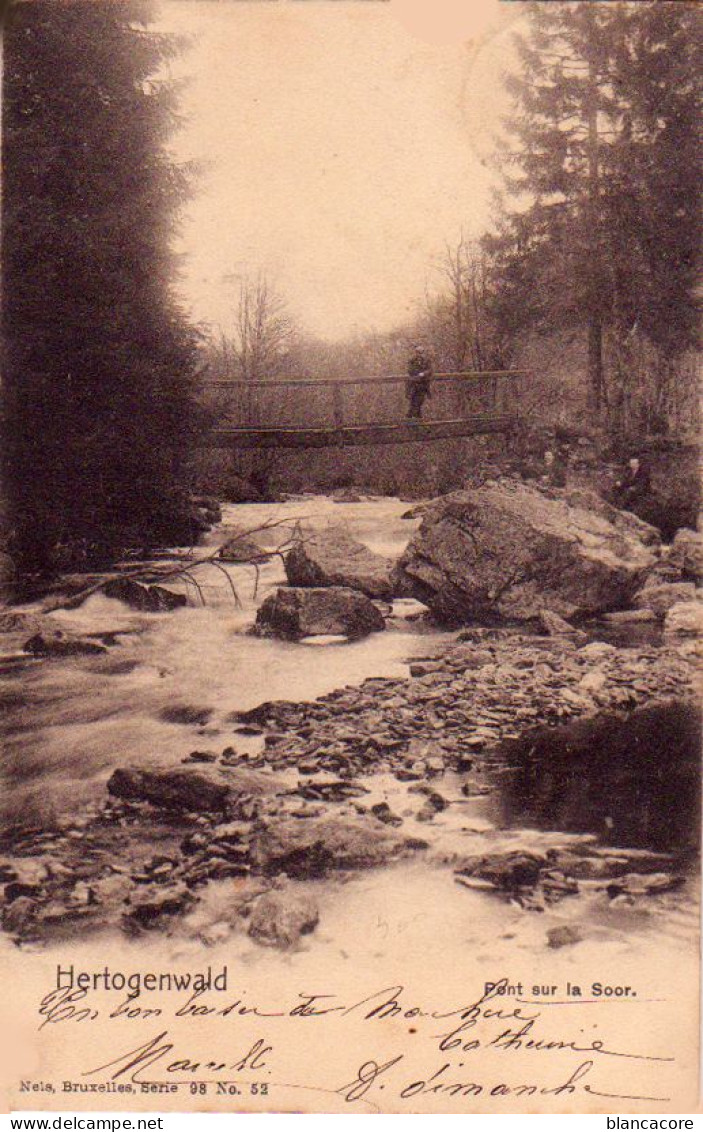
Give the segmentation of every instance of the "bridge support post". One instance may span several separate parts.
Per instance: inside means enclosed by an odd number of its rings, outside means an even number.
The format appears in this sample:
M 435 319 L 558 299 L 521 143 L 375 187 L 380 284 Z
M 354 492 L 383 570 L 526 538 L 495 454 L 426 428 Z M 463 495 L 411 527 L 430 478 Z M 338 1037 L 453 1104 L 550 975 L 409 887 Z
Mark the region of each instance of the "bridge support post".
M 333 401 L 333 419 L 335 428 L 341 428 L 343 424 L 342 390 L 339 384 L 332 385 Z

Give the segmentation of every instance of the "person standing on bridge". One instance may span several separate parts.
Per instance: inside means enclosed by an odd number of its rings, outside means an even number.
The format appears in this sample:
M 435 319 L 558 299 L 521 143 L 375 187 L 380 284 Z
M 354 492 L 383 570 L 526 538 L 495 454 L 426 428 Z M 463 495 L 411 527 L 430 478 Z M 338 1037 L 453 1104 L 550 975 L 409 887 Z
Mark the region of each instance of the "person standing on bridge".
M 431 397 L 432 364 L 420 345 L 415 345 L 408 362 L 408 379 L 406 385 L 406 392 L 408 400 L 408 419 L 415 420 L 421 419 L 423 404 L 427 397 Z

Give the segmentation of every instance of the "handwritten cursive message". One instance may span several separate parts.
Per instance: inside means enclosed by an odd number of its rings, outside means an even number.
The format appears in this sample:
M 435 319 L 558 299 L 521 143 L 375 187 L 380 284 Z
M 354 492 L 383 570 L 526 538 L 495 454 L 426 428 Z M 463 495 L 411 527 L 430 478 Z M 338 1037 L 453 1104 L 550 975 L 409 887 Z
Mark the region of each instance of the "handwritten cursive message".
M 371 987 L 354 997 L 329 986 L 300 988 L 269 999 L 243 991 L 216 989 L 205 980 L 176 993 L 122 992 L 85 985 L 57 985 L 38 995 L 35 1024 L 43 1040 L 68 1045 L 70 1053 L 60 1081 L 22 1081 L 19 1090 L 60 1093 L 68 1102 L 100 1092 L 146 1096 L 185 1093 L 217 1103 L 220 1097 L 284 1108 L 293 1094 L 317 1094 L 319 1107 L 347 1111 L 417 1111 L 427 1107 L 446 1112 L 499 1107 L 510 1102 L 583 1106 L 584 1100 L 667 1105 L 668 1076 L 676 1059 L 648 1028 L 647 999 L 633 986 L 611 987 L 601 983 L 533 985 L 498 975 L 459 1001 L 418 1000 L 404 984 Z M 631 1011 L 641 1011 L 635 1023 Z

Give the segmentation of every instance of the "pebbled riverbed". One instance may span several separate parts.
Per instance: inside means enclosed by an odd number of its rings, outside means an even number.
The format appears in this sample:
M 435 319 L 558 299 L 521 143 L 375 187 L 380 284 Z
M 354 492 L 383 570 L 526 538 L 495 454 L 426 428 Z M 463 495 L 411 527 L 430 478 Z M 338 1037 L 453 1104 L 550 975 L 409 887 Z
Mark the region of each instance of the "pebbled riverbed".
M 160 881 L 149 873 L 156 858 L 167 883 L 188 884 L 193 862 L 183 861 L 179 845 L 194 830 L 190 820 L 155 823 L 141 806 L 113 800 L 105 819 L 105 784 L 117 766 L 177 769 L 191 752 L 234 750 L 228 764 L 262 770 L 274 780 L 273 799 L 236 818 L 255 831 L 290 817 L 365 819 L 403 842 L 369 870 L 348 861 L 325 875 L 288 869 L 295 896 L 313 900 L 320 923 L 291 953 L 324 952 L 399 959 L 405 947 L 428 947 L 440 929 L 451 951 L 515 946 L 537 955 L 560 940 L 576 952 L 635 955 L 640 949 L 694 947 L 697 932 L 695 864 L 698 765 L 696 724 L 688 707 L 692 662 L 650 642 L 634 650 L 607 645 L 589 656 L 542 640 L 481 632 L 464 644 L 419 620 L 413 603 L 396 602 L 386 631 L 352 644 L 288 643 L 248 636 L 259 603 L 285 579 L 281 559 L 274 557 L 260 567 L 200 568 L 197 588 L 184 582 L 190 606 L 172 613 L 143 615 L 96 594 L 75 611 L 53 614 L 72 632 L 109 636 L 115 642 L 104 656 L 31 661 L 5 646 L 4 794 L 10 853 L 41 864 L 58 859 L 66 871 L 62 880 L 35 873 L 35 894 L 42 892 L 42 916 L 14 934 L 29 941 L 58 941 L 98 932 L 115 938 L 130 876 L 140 876 L 141 893 Z M 262 950 L 247 934 L 252 905 L 271 884 L 249 879 L 250 832 L 239 832 L 245 867 L 237 880 L 211 869 L 218 822 L 198 820 L 206 844 L 195 862 L 206 882 L 178 916 L 155 918 L 175 949 L 225 946 L 252 957 Z M 222 525 L 207 540 L 218 546 L 226 528 L 278 524 L 260 537 L 274 549 L 298 520 L 319 528 L 340 521 L 372 549 L 396 557 L 418 522 L 402 518 L 409 505 L 390 499 L 343 503 L 305 496 L 279 505 L 226 506 Z M 514 853 L 545 859 L 531 885 L 497 882 L 472 872 L 477 857 Z M 247 727 L 239 717 L 267 700 L 299 705 Z M 638 713 L 636 726 L 622 725 L 622 714 L 658 698 L 670 701 L 657 716 Z M 576 872 L 578 892 L 557 892 L 547 875 L 553 866 L 568 889 Z M 584 722 L 548 732 L 534 730 L 540 723 L 563 724 L 575 715 Z M 354 783 L 357 792 L 335 794 L 334 782 Z M 104 883 L 99 898 L 88 893 L 97 879 Z

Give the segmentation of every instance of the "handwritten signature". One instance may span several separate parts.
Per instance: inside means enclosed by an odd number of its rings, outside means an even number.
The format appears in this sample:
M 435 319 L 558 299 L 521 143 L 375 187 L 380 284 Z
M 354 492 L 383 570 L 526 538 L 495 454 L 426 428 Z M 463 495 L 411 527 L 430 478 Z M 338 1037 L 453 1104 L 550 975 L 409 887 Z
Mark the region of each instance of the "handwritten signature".
M 429 1033 L 431 1063 L 418 1072 L 416 1060 L 403 1051 L 384 1059 L 365 1056 L 343 1085 L 285 1084 L 286 1088 L 307 1088 L 334 1095 L 346 1105 L 380 1106 L 380 1092 L 404 1101 L 431 1096 L 442 1098 L 572 1097 L 580 1090 L 597 1097 L 665 1102 L 667 1097 L 643 1097 L 598 1089 L 597 1065 L 607 1058 L 643 1062 L 672 1062 L 671 1056 L 611 1048 L 605 1038 L 585 1040 L 568 1033 L 546 1035 L 540 1032 L 541 1010 L 532 1008 L 528 1013 L 521 1004 L 496 1002 L 508 980 L 500 978 L 476 1000 L 441 1012 L 404 1004 L 405 988 L 400 985 L 376 991 L 351 1004 L 336 1003 L 334 995 L 300 994 L 297 1002 L 280 1010 L 265 1012 L 249 1008 L 239 1014 L 244 1024 L 264 1018 L 313 1019 L 356 1017 L 366 1024 L 399 1018 L 447 1023 L 437 1032 Z M 196 1053 L 181 1048 L 166 1028 L 144 1042 L 139 1043 L 82 1072 L 82 1076 L 145 1083 L 154 1080 L 154 1072 L 169 1081 L 230 1080 L 237 1074 L 267 1074 L 271 1087 L 282 1087 L 273 1040 L 262 1034 L 246 1040 L 236 1052 Z M 455 1058 L 489 1049 L 500 1056 L 490 1062 L 491 1074 L 503 1064 L 502 1056 L 520 1051 L 551 1056 L 548 1067 L 539 1058 L 540 1071 L 524 1080 L 490 1079 L 473 1058 L 469 1070 Z M 40 1008 L 46 1022 L 56 1010 L 63 1021 L 67 1008 L 88 1009 L 45 997 Z M 574 1068 L 553 1063 L 559 1052 L 583 1057 Z M 181 1007 L 174 1014 L 181 1019 L 189 1014 Z M 232 1018 L 226 1007 L 215 1012 Z

